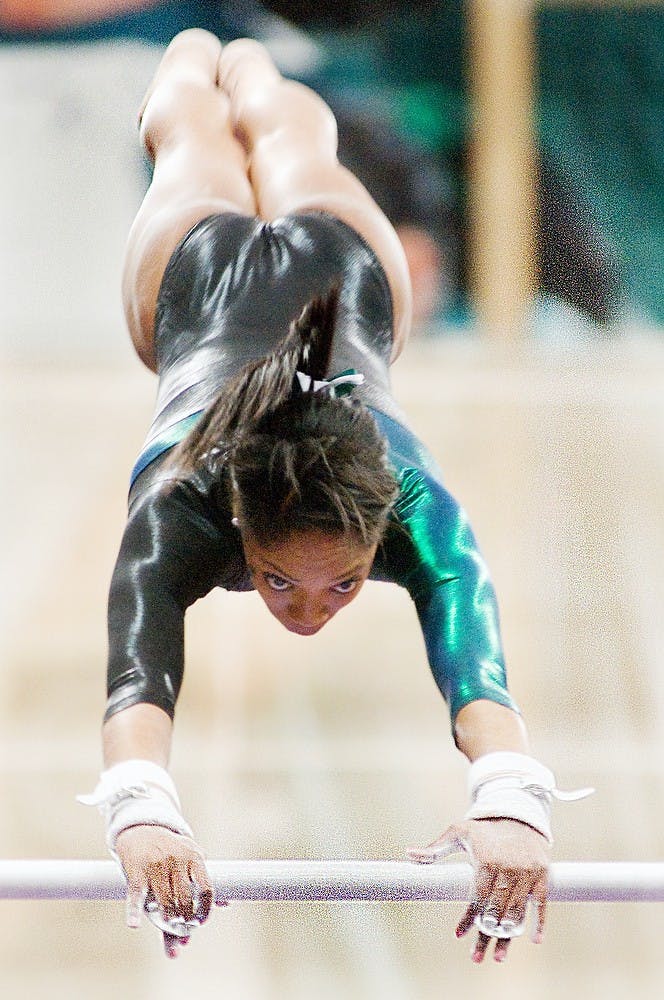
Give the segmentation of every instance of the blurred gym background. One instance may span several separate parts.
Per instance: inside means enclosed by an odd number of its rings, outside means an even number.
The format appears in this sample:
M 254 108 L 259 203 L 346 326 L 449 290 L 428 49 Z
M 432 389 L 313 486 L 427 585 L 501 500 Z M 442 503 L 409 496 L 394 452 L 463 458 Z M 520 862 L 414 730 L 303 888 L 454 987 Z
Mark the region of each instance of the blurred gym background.
M 358 173 L 396 225 L 409 257 L 418 307 L 412 342 L 394 370 L 395 393 L 439 461 L 450 489 L 467 508 L 497 584 L 512 688 L 530 726 L 534 753 L 555 769 L 562 788 L 594 784 L 598 793 L 580 805 L 555 807 L 555 860 L 660 860 L 662 855 L 664 694 L 661 666 L 664 540 L 664 9 L 659 2 L 576 0 L 495 0 L 233 3 L 198 0 L 3 0 L 0 12 L 0 333 L 3 482 L 0 709 L 0 857 L 101 857 L 104 852 L 100 820 L 73 800 L 93 786 L 100 765 L 99 728 L 104 701 L 106 591 L 123 524 L 127 476 L 150 420 L 156 383 L 133 356 L 122 318 L 119 285 L 125 235 L 150 177 L 136 134 L 136 109 L 167 42 L 183 27 L 204 26 L 226 40 L 247 34 L 266 42 L 283 71 L 318 88 L 340 119 L 340 157 Z M 189 613 L 186 680 L 178 711 L 173 770 L 189 818 L 211 857 L 401 858 L 406 845 L 431 840 L 465 810 L 465 765 L 451 742 L 447 713 L 431 679 L 410 600 L 398 590 L 376 583 L 321 635 L 305 642 L 279 630 L 251 595 L 213 594 Z M 216 914 L 176 963 L 167 963 L 152 927 L 129 933 L 118 904 L 2 903 L 0 986 L 9 996 L 25 990 L 35 997 L 183 997 L 428 1000 L 439 995 L 560 998 L 593 988 L 610 1000 L 659 991 L 659 906 L 551 905 L 545 944 L 516 943 L 505 967 L 470 965 L 470 945 L 452 936 L 459 907 L 442 905 L 238 904 Z

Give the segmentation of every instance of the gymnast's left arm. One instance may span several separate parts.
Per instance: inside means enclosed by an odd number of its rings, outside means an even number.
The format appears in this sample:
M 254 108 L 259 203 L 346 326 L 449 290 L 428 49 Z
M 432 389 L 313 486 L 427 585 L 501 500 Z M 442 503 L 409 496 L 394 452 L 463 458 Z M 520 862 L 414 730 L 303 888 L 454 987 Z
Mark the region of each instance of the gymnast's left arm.
M 459 851 L 466 851 L 475 873 L 475 895 L 457 927 L 457 937 L 477 926 L 478 934 L 472 957 L 477 963 L 483 959 L 491 939 L 495 939 L 494 957 L 500 962 L 506 957 L 510 939 L 523 931 L 529 899 L 534 905 L 537 917 L 532 940 L 541 941 L 544 923 L 551 833 L 548 807 L 556 784 L 550 771 L 530 756 L 525 724 L 507 689 L 496 598 L 491 580 L 465 513 L 429 470 L 402 467 L 399 471 L 401 486 L 392 533 L 401 583 L 408 588 L 415 602 L 433 675 L 450 708 L 456 744 L 470 762 L 469 782 L 470 806 L 462 821 L 449 827 L 437 840 L 425 848 L 409 849 L 409 856 L 417 862 L 434 862 Z

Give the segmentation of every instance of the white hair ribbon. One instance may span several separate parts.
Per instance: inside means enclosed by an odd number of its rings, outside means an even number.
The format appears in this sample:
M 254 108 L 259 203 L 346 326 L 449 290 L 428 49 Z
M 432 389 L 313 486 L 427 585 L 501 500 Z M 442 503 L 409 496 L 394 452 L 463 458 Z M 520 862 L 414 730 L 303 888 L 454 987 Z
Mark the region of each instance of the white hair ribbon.
M 328 391 L 331 398 L 335 398 L 340 395 L 346 395 L 356 386 L 362 384 L 365 380 L 365 376 L 353 369 L 347 369 L 331 379 L 316 380 L 303 372 L 297 371 L 296 376 L 302 392 L 313 392 Z

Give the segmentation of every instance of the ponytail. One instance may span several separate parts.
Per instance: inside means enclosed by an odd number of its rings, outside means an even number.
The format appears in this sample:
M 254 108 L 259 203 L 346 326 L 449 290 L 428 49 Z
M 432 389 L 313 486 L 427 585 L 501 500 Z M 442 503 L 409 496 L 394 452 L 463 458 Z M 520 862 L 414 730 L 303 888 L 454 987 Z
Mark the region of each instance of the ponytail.
M 325 295 L 309 301 L 274 352 L 245 366 L 221 391 L 192 432 L 173 453 L 172 463 L 183 478 L 203 464 L 214 470 L 227 466 L 233 489 L 233 505 L 243 527 L 263 543 L 282 540 L 291 533 L 311 530 L 349 534 L 366 545 L 379 541 L 398 488 L 387 466 L 385 444 L 367 408 L 347 398 L 337 398 L 333 388 L 325 392 L 317 391 L 328 375 L 340 294 L 338 283 Z M 342 381 L 359 381 L 351 376 Z

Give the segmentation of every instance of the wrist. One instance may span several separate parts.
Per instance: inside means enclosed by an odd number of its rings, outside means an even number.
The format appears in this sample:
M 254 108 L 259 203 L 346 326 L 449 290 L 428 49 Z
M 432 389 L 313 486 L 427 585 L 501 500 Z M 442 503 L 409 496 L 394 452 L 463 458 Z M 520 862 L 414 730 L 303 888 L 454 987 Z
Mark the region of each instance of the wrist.
M 508 751 L 500 751 L 482 755 L 474 761 L 469 770 L 468 787 L 471 803 L 464 819 L 513 819 L 529 825 L 543 836 L 549 844 L 553 843 L 551 828 L 550 811 L 552 799 L 572 800 L 584 797 L 594 790 L 588 789 L 567 793 L 557 790 L 554 773 L 534 758 L 525 754 Z
M 106 823 L 106 843 L 112 855 L 116 857 L 115 847 L 118 836 L 127 828 L 143 825 L 160 826 L 182 835 L 192 837 L 192 830 L 182 816 L 179 799 L 173 780 L 165 769 L 149 760 L 133 759 L 119 762 L 101 773 L 99 781 L 92 794 L 76 797 L 84 804 L 97 806 Z

